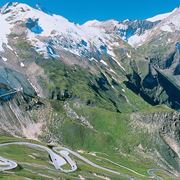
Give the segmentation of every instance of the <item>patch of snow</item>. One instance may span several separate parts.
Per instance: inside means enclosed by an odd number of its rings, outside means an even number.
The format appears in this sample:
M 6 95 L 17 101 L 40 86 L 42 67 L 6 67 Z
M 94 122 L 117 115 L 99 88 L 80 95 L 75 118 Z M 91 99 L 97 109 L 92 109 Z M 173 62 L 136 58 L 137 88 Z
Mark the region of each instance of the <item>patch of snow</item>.
M 165 13 L 167 14 L 163 14 L 155 16 L 151 18 L 145 19 L 148 21 L 153 22 L 160 21 L 168 17 L 171 13 Z
M 9 2 L 7 3 L 0 9 L 0 13 L 3 14 L 7 13 L 9 9 L 9 7 L 10 7 L 14 4 L 16 3 Z
M 172 28 L 168 25 L 165 25 L 160 28 L 162 31 L 170 32 L 173 32 Z
M 126 54 L 128 58 L 131 58 L 131 56 L 127 51 L 127 54 Z
M 106 66 L 108 66 L 108 65 L 104 60 L 100 60 L 100 62 Z
M 119 60 L 117 60 L 113 58 L 113 59 L 118 65 L 121 69 L 125 71 L 125 68 L 117 61 Z
M 22 61 L 20 64 L 21 67 L 25 67 L 24 63 Z
M 98 60 L 93 57 L 92 57 L 88 60 L 98 62 Z
M 93 50 L 101 54 L 105 52 L 115 58 L 115 55 L 112 48 L 101 48 L 104 47 L 110 47 L 106 45 L 113 44 L 113 42 L 115 37 L 108 33 L 113 32 L 115 27 L 119 29 L 126 30 L 128 26 L 118 22 L 114 20 L 104 21 L 101 22 L 96 20 L 88 22 L 82 25 L 79 25 L 68 21 L 68 20 L 61 16 L 53 14 L 47 14 L 38 9 L 31 8 L 31 7 L 25 4 L 19 3 L 12 3 L 5 6 L 4 9 L 5 14 L 3 14 L 0 16 L 9 20 L 7 21 L 3 21 L 7 24 L 2 26 L 4 27 L 9 26 L 14 24 L 19 21 L 25 22 L 27 26 L 27 38 L 35 48 L 35 50 L 46 57 L 51 56 L 56 57 L 60 57 L 53 52 L 54 47 L 62 48 L 75 54 L 81 56 L 83 55 L 89 57 L 89 52 Z M 46 41 L 47 37 L 51 41 L 50 43 Z M 6 39 L 2 42 L 7 44 Z M 4 30 L 0 32 L 9 32 L 6 30 Z M 0 47 L 2 44 L 0 39 Z M 85 45 L 81 44 L 85 41 Z M 101 58 L 100 54 L 99 61 Z
M 116 88 L 112 85 L 111 84 L 112 89 L 114 89 Z
M 8 41 L 7 36 L 10 34 L 11 30 L 10 32 L 11 26 L 5 19 L 5 15 L 4 17 L 1 13 L 0 15 L 0 21 L 1 25 L 0 36 L 0 51 L 4 51 L 3 46 L 3 44 L 7 44 L 6 45 L 8 44 Z
M 33 88 L 37 94 L 39 97 L 40 95 L 40 94 L 38 89 L 28 78 L 28 81 Z
M 27 26 L 27 38 L 34 47 L 37 52 L 45 56 L 45 58 L 52 57 L 59 58 L 59 55 L 55 53 L 62 49 L 62 48 L 76 55 L 81 56 L 82 55 L 91 60 L 92 51 L 96 52 L 100 56 L 96 58 L 101 61 L 102 57 L 102 54 L 105 53 L 109 54 L 117 63 L 123 70 L 125 70 L 121 64 L 116 60 L 116 56 L 113 51 L 114 47 L 121 45 L 117 41 L 119 37 L 120 37 L 128 42 L 131 46 L 136 47 L 140 46 L 146 41 L 149 36 L 151 31 L 145 31 L 145 33 L 141 35 L 134 31 L 127 34 L 128 29 L 128 25 L 124 24 L 130 20 L 125 20 L 122 24 L 115 20 L 103 21 L 96 21 L 98 20 L 89 21 L 82 25 L 80 25 L 70 22 L 65 18 L 61 16 L 53 14 L 47 14 L 39 9 L 35 9 L 25 4 L 19 3 L 9 3 L 0 10 L 5 14 L 0 14 L 0 21 L 3 29 L 0 32 L 0 51 L 3 51 L 3 44 L 6 44 L 8 48 L 12 50 L 12 49 L 8 44 L 7 36 L 11 31 L 11 27 L 18 22 L 23 22 L 29 25 L 29 29 Z M 147 19 L 149 21 L 154 22 L 160 20 L 165 23 L 160 25 L 160 30 L 165 31 L 171 32 L 175 29 L 180 29 L 180 14 L 176 8 L 174 11 Z M 131 59 L 131 54 L 127 53 L 127 57 Z M 115 29 L 119 32 L 114 36 Z M 99 61 L 105 65 L 108 65 L 106 63 Z M 166 22 L 162 21 L 166 19 Z M 53 50 L 57 50 L 56 52 Z
M 90 20 L 92 21 L 88 21 L 82 25 L 85 26 L 89 26 L 87 27 L 92 26 L 90 27 L 94 26 L 98 26 L 102 23 L 100 21 L 96 20 Z
M 42 42 L 39 40 L 35 38 L 35 39 L 31 41 L 32 45 L 34 46 L 36 51 L 41 54 L 43 55 L 44 54 L 46 58 L 48 56 L 47 53 L 48 55 L 46 43 Z
M 108 48 L 107 52 L 111 57 L 115 58 L 116 56 L 113 50 L 115 47 L 119 47 L 120 46 L 118 42 L 113 42 L 115 43 L 111 43 Z
M 17 58 L 18 56 L 18 55 L 16 51 L 13 51 L 16 56 Z
M 122 22 L 124 23 L 129 22 L 131 20 L 127 19 Z
M 173 31 L 178 30 L 179 32 L 180 28 L 180 8 L 176 8 L 174 12 L 173 10 L 173 13 L 167 18 L 165 19 L 167 20 L 163 21 L 162 26 L 161 24 L 161 29 L 164 31 L 171 32 L 175 32 Z
M 118 29 L 124 30 L 124 31 L 128 29 L 128 25 L 120 24 L 118 24 Z
M 176 9 L 171 12 L 158 15 L 155 16 L 147 19 L 145 20 L 152 22 L 161 21 L 165 19 L 169 16 L 174 12 L 176 11 Z
M 123 89 L 122 90 L 125 94 L 125 89 Z
M 20 3 L 18 4 L 14 4 L 10 6 L 4 7 L 6 10 L 8 12 L 2 15 L 7 18 L 9 22 L 6 24 L 14 24 L 18 21 L 28 23 L 29 20 L 29 29 L 27 32 L 27 36 L 28 40 L 32 43 L 32 45 L 36 47 L 36 50 L 42 53 L 47 53 L 49 44 L 45 40 L 47 37 L 52 39 L 53 43 L 52 42 L 51 46 L 56 45 L 65 49 L 73 53 L 81 56 L 85 52 L 90 51 L 92 48 L 100 52 L 102 51 L 101 47 L 107 44 L 112 41 L 112 37 L 106 32 L 105 28 L 113 28 L 119 22 L 112 20 L 103 22 L 95 21 L 87 23 L 80 25 L 70 22 L 68 20 L 61 16 L 53 14 L 54 15 L 47 14 L 37 9 L 34 9 L 29 6 L 25 4 Z M 82 46 L 82 40 L 86 42 L 86 46 Z M 4 30 L 0 32 L 8 32 Z M 7 27 L 4 24 L 3 27 Z M 36 41 L 41 41 L 41 43 Z
M 7 60 L 7 58 L 3 57 L 2 58 L 5 63 Z
M 171 42 L 172 41 L 169 37 L 168 40 L 168 42 Z
M 107 70 L 109 70 L 109 71 L 115 74 L 117 73 L 111 68 Z
M 125 94 L 124 96 L 125 98 L 127 103 L 130 104 L 131 104 L 129 100 Z
M 135 47 L 135 48 L 140 46 L 147 41 L 148 37 L 152 36 L 150 35 L 152 34 L 160 29 L 161 31 L 170 32 L 174 32 L 176 30 L 180 30 L 180 8 L 176 8 L 176 9 L 169 13 L 164 14 L 156 16 L 152 18 L 146 19 L 149 21 L 153 22 L 157 21 L 161 21 L 156 27 L 151 30 L 147 30 L 141 35 L 136 34 L 132 36 L 128 39 L 128 43 L 133 47 Z
M 108 53 L 111 57 L 115 58 L 116 56 L 112 49 L 108 48 L 107 54 Z
M 11 50 L 12 51 L 13 51 L 12 47 L 7 44 L 7 48 Z
M 141 45 L 145 42 L 148 37 L 150 33 L 150 31 L 145 31 L 145 33 L 144 34 L 139 36 L 139 35 L 136 34 L 132 36 L 128 39 L 128 43 L 133 47 L 137 47 Z

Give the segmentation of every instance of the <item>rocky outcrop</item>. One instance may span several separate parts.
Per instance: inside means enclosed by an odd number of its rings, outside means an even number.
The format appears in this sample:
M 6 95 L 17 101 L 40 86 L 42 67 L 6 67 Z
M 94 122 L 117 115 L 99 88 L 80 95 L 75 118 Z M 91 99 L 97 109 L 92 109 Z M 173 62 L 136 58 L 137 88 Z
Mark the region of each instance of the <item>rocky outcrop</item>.
M 180 160 L 179 162 L 180 154 L 180 113 L 172 111 L 166 112 L 145 113 L 133 113 L 131 116 L 131 125 L 137 130 L 141 130 L 149 133 L 153 140 L 152 143 L 152 149 L 154 149 L 154 151 L 155 157 L 157 154 L 156 152 L 158 152 L 162 159 L 166 161 L 167 164 L 166 164 L 168 168 L 173 169 L 178 175 L 180 172 Z M 164 161 L 162 164 L 166 165 L 165 164 Z
M 179 54 L 177 50 L 176 53 L 172 53 L 164 60 L 162 59 L 157 62 L 159 60 L 149 59 L 147 61 L 145 67 L 140 64 L 136 64 L 138 65 L 138 70 L 134 70 L 132 66 L 133 72 L 127 75 L 128 81 L 125 82 L 128 88 L 129 88 L 142 97 L 149 103 L 153 105 L 164 104 L 165 104 L 174 109 L 180 109 L 180 76 L 178 75 L 179 63 Z M 149 69 L 146 73 L 145 69 Z
M 37 139 L 42 133 L 42 129 L 46 127 L 46 123 L 48 120 L 50 109 L 49 107 L 36 98 L 32 98 L 25 95 L 19 92 L 12 99 L 7 101 L 1 100 L 0 109 L 0 134 L 5 135 L 10 135 L 18 137 L 25 137 L 31 139 Z
M 88 128 L 93 129 L 93 127 L 87 119 L 87 118 L 81 115 L 79 115 L 70 107 L 68 103 L 65 103 L 64 105 L 64 109 L 67 115 L 67 117 L 72 118 L 70 119 L 75 120 L 83 125 Z

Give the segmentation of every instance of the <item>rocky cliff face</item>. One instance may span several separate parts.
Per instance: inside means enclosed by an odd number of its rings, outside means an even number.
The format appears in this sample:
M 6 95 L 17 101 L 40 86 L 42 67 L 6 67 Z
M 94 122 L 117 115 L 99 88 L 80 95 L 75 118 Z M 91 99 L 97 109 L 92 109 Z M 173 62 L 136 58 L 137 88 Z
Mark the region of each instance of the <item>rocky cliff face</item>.
M 46 130 L 46 123 L 48 122 L 50 109 L 46 103 L 46 105 L 37 98 L 32 98 L 19 92 L 14 95 L 14 97 L 7 101 L 8 100 L 1 99 L 0 112 L 0 122 L 1 120 L 0 131 L 1 135 L 11 135 L 17 137 L 24 137 L 30 139 L 38 139 L 39 137 L 42 133 L 42 129 Z
M 144 63 L 143 67 L 141 64 L 137 64 L 138 68 L 139 69 L 134 69 L 134 66 L 133 68 L 133 72 L 127 75 L 129 81 L 127 82 L 127 86 L 139 94 L 147 101 L 153 105 L 162 104 L 166 104 L 171 107 L 178 110 L 180 107 L 180 93 L 179 91 L 180 87 L 179 80 L 180 77 L 177 72 L 178 70 L 180 57 L 179 59 L 179 50 L 174 47 L 174 51 L 164 53 L 163 56 L 157 57 L 153 51 L 153 49 L 147 51 L 151 51 L 151 57 L 146 59 L 146 63 Z
M 179 131 L 180 123 L 180 113 L 176 112 L 157 112 L 155 113 L 133 113 L 131 116 L 131 125 L 136 128 L 137 131 L 141 129 L 142 130 L 149 133 L 152 138 L 152 151 L 154 151 L 154 156 L 159 156 L 164 160 L 165 160 L 167 166 L 172 169 L 176 171 L 177 174 L 179 174 L 180 168 L 179 158 L 180 156 L 180 129 Z M 165 166 L 164 162 L 163 163 Z

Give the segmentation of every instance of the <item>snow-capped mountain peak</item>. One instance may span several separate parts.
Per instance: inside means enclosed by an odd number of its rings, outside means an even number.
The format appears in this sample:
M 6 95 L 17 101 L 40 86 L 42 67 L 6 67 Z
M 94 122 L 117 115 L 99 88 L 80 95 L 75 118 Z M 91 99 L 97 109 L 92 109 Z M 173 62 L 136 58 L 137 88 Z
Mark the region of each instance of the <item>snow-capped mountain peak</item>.
M 106 47 L 108 43 L 112 40 L 111 36 L 106 34 L 105 30 L 102 28 L 84 25 L 81 26 L 74 23 L 70 22 L 65 18 L 61 16 L 52 14 L 54 15 L 47 14 L 39 9 L 35 9 L 25 4 L 17 3 L 9 3 L 1 8 L 1 15 L 0 13 L 1 20 L 7 28 L 3 30 L 4 35 L 3 36 L 2 44 L 5 43 L 7 44 L 7 40 L 3 39 L 11 33 L 13 28 L 18 28 L 19 24 L 25 25 L 26 29 L 26 38 L 28 39 L 38 52 L 48 55 L 49 54 L 54 55 L 55 49 L 62 48 L 80 56 L 83 54 L 90 58 L 91 58 L 91 52 L 94 51 L 107 51 Z
M 117 20 L 100 21 L 97 20 L 89 21 L 82 25 L 79 25 L 69 21 L 65 18 L 59 15 L 52 14 L 48 14 L 44 12 L 39 8 L 33 8 L 28 5 L 21 3 L 8 3 L 0 9 L 0 21 L 4 29 L 0 33 L 0 51 L 3 51 L 3 44 L 8 45 L 8 35 L 13 33 L 13 29 L 17 29 L 21 26 L 24 27 L 25 34 L 27 39 L 35 49 L 37 51 L 42 54 L 46 56 L 59 57 L 57 51 L 61 50 L 65 50 L 77 55 L 86 57 L 90 59 L 94 58 L 100 61 L 102 58 L 102 54 L 106 53 L 108 55 L 114 57 L 113 48 L 111 47 L 117 46 L 118 48 L 120 42 L 127 41 L 131 46 L 142 44 L 147 37 L 150 31 L 155 27 L 161 26 L 163 30 L 167 29 L 167 25 L 170 23 L 174 24 L 177 28 L 180 14 L 178 7 L 173 12 L 151 18 L 144 21 L 134 21 L 126 20 L 122 22 L 116 21 Z M 93 55 L 96 54 L 96 57 Z
M 119 22 L 113 19 L 111 20 L 103 21 L 93 20 L 91 21 L 87 21 L 87 22 L 83 24 L 83 26 L 92 27 L 99 27 L 112 26 L 112 25 L 115 26 L 118 24 L 119 24 Z
M 168 17 L 164 19 L 160 25 L 161 25 L 161 30 L 171 32 L 178 31 L 176 30 L 180 31 L 180 8 L 176 8 Z
M 168 13 L 160 14 L 150 18 L 146 19 L 148 21 L 152 22 L 161 21 L 165 19 L 175 12 L 178 8 L 175 8 L 174 10 Z
M 97 20 L 90 20 L 92 21 L 87 21 L 87 22 L 83 24 L 83 26 L 92 27 L 101 25 L 102 22 Z
M 31 7 L 26 4 L 15 2 L 10 2 L 6 4 L 0 9 L 1 14 L 12 13 L 19 12 L 17 11 L 23 12 L 30 11 L 31 9 Z
M 178 7 L 179 8 L 175 8 L 172 12 L 160 15 L 158 15 L 152 18 L 147 19 L 148 22 L 156 23 L 154 27 L 151 28 L 144 31 L 144 33 L 140 34 L 136 34 L 132 36 L 128 39 L 128 42 L 131 46 L 136 47 L 140 46 L 147 42 L 148 42 L 154 37 L 158 34 L 162 34 L 164 32 L 173 33 L 177 31 L 180 31 L 180 8 Z

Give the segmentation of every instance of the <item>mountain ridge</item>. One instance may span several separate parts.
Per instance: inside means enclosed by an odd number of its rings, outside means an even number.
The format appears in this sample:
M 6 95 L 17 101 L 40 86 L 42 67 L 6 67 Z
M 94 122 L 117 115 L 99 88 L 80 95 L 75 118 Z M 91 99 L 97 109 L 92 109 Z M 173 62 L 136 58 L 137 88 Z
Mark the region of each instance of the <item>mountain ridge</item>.
M 68 31 L 71 32 L 76 44 L 81 43 L 81 40 L 83 40 L 84 44 L 84 45 L 88 45 L 88 41 L 92 41 L 92 38 L 95 38 L 93 44 L 94 42 L 97 47 L 99 51 L 100 47 L 100 45 L 106 45 L 108 42 L 104 39 L 108 39 L 111 40 L 111 37 L 108 36 L 105 31 L 107 31 L 107 33 L 113 33 L 113 35 L 117 34 L 117 37 L 128 42 L 132 42 L 127 40 L 134 35 L 138 34 L 138 30 L 139 31 L 139 35 L 144 33 L 143 31 L 146 30 L 146 26 L 144 30 L 142 25 L 142 29 L 142 33 L 140 33 L 140 29 L 132 26 L 137 26 L 135 25 L 131 25 L 128 27 L 129 26 L 128 21 L 120 22 L 114 20 L 102 21 L 104 22 L 98 21 L 94 21 L 86 22 L 86 23 L 82 25 L 78 25 L 74 23 L 69 22 L 68 20 L 61 16 L 57 15 L 45 15 L 43 11 L 40 11 L 36 9 L 34 9 L 27 5 L 20 3 L 9 3 L 2 7 L 1 10 L 1 14 L 6 13 L 7 11 L 7 15 L 11 10 L 14 15 L 18 12 L 15 12 L 17 7 L 21 14 L 22 12 L 22 17 L 26 18 L 25 16 L 34 18 L 34 20 L 37 19 L 38 21 L 30 23 L 35 23 L 31 30 L 38 34 L 39 35 L 46 36 L 50 36 L 52 31 L 60 28 L 62 30 L 58 32 L 60 33 L 64 33 L 69 34 Z M 52 22 L 54 23 L 49 26 L 45 23 L 42 16 L 45 16 L 50 21 L 54 21 Z M 41 20 L 40 25 L 45 26 L 43 27 L 38 27 L 38 22 L 39 20 L 40 22 Z M 153 27 L 153 23 L 148 22 L 151 24 L 149 28 L 147 25 L 147 29 Z M 33 37 L 33 33 L 29 34 L 30 38 L 34 38 L 35 40 L 35 37 Z M 18 21 L 23 19 L 23 18 L 16 17 Z M 98 37 L 98 38 L 103 40 L 103 43 L 99 40 L 94 37 Z M 33 15 L 28 15 L 28 11 L 32 11 L 31 14 Z M 77 49 L 72 53 L 77 53 L 78 55 Z M 43 47 L 39 47 L 39 49 L 41 49 L 45 48 L 44 45 Z M 108 48 L 109 52 L 110 54 L 112 52 Z M 84 39 L 79 38 L 81 37 L 78 36 L 84 37 Z M 118 29 L 114 32 L 110 32 L 116 30 L 114 29 Z M 59 22 L 62 25 L 58 25 Z M 77 35 L 73 35 L 74 32 Z M 134 24 L 138 21 L 133 21 L 135 23 Z M 54 29 L 52 29 L 53 27 L 54 25 Z M 132 45 L 132 43 L 129 44 Z M 70 48 L 67 49 L 70 50 Z M 13 11 L 14 8 L 14 13 Z M 38 49 L 38 44 L 37 47 Z
M 145 20 L 138 20 L 134 21 L 126 20 L 122 22 L 111 20 L 102 22 L 96 21 L 90 21 L 82 25 L 75 24 L 60 16 L 46 13 L 25 4 L 11 3 L 1 8 L 0 21 L 5 24 L 4 29 L 0 33 L 0 134 L 10 136 L 33 139 L 52 144 L 62 144 L 82 153 L 96 161 L 100 154 L 104 160 L 97 163 L 114 168 L 138 178 L 139 176 L 126 168 L 122 170 L 120 166 L 115 166 L 104 159 L 107 157 L 123 163 L 131 169 L 143 174 L 142 179 L 147 179 L 147 171 L 158 171 L 163 178 L 177 178 L 180 173 L 179 152 L 180 146 L 179 139 L 180 80 L 180 51 L 179 45 L 180 39 L 177 19 L 180 15 L 179 9 L 161 21 L 152 22 Z M 69 178 L 79 178 L 79 175 L 98 178 L 94 174 L 102 177 L 106 176 L 111 179 L 118 179 L 119 177 L 91 168 L 77 159 L 79 170 L 72 175 L 68 174 Z M 25 173 L 19 176 L 26 176 L 26 170 L 31 168 L 30 164 L 27 168 L 22 163 L 22 170 L 14 173 Z M 96 155 L 98 151 L 98 156 L 90 156 L 90 153 Z M 33 170 L 37 176 L 37 170 Z M 154 173 L 151 177 L 157 177 Z

